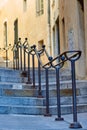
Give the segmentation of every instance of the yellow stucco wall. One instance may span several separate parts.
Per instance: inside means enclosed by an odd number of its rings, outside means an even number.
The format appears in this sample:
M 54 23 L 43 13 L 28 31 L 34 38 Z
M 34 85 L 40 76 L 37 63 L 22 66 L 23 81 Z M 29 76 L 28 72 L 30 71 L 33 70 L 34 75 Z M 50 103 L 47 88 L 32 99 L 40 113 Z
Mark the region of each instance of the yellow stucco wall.
M 24 0 L 3 0 L 0 8 L 0 46 L 3 47 L 4 47 L 4 23 L 6 20 L 7 24 L 7 43 L 13 45 L 14 43 L 14 23 L 17 18 L 18 20 L 18 37 L 20 37 L 22 38 L 22 42 L 24 42 L 24 41 L 27 36 L 30 45 L 35 44 L 36 44 L 38 48 L 38 41 L 39 41 L 43 40 L 45 45 L 46 43 L 47 45 L 47 32 L 48 34 L 47 25 L 48 27 L 47 18 L 47 2 L 48 1 L 44 0 L 44 13 L 42 15 L 38 16 L 36 14 L 36 0 L 26 0 L 27 4 L 26 7 L 26 11 L 24 11 L 24 6 L 23 4 Z M 48 45 L 45 46 L 48 48 Z
M 31 44 L 32 43 L 36 42 L 36 43 L 42 39 L 44 39 L 46 43 L 47 37 L 47 5 L 45 0 L 44 3 L 44 14 L 40 16 L 36 16 L 36 5 L 35 0 L 32 0 L 32 3 L 31 0 L 27 0 L 27 8 L 26 12 L 24 11 L 23 10 L 23 0 L 10 0 L 2 7 L 4 8 L 1 8 L 0 23 L 2 28 L 1 32 L 3 36 L 3 25 L 4 21 L 7 21 L 8 27 L 8 41 L 12 41 L 13 43 L 14 35 L 14 22 L 17 18 L 18 20 L 18 30 L 19 34 L 18 32 L 19 37 L 23 38 L 28 37 Z M 3 40 L 3 38 L 0 38 L 1 43 Z
M 44 14 L 39 16 L 36 15 L 36 4 L 35 0 L 26 0 L 27 2 L 27 6 L 26 11 L 24 11 L 23 2 L 23 0 L 3 0 L 0 8 L 0 46 L 3 47 L 4 45 L 4 22 L 7 21 L 7 35 L 8 45 L 10 42 L 13 46 L 14 42 L 14 22 L 17 18 L 18 20 L 18 36 L 22 38 L 22 42 L 23 42 L 25 37 L 27 37 L 29 40 L 30 45 L 34 44 L 35 43 L 38 47 L 38 41 L 39 41 L 43 40 L 46 45 L 47 51 L 48 49 L 49 54 L 52 54 L 53 56 L 57 55 L 58 44 L 57 46 L 58 39 L 57 34 L 59 30 L 60 35 L 60 39 L 59 37 L 60 43 L 60 52 L 66 51 L 67 50 L 78 49 L 82 51 L 82 55 L 80 59 L 76 64 L 77 74 L 82 77 L 85 77 L 87 74 L 87 49 L 87 0 L 84 0 L 84 11 L 82 11 L 81 6 L 78 1 L 79 0 L 50 0 L 50 14 L 51 12 L 50 19 L 50 23 L 48 23 L 48 0 L 44 0 Z M 57 27 L 58 25 L 58 18 L 59 20 L 59 28 Z M 53 37 L 53 33 L 55 33 L 54 39 Z M 53 32 L 54 30 L 55 28 L 55 32 Z M 45 60 L 44 58 L 43 62 Z
M 86 55 L 85 51 L 86 41 L 85 41 L 86 39 L 85 34 L 86 36 L 85 23 L 87 18 L 85 17 L 85 19 L 84 21 L 84 16 L 85 16 L 87 11 L 83 12 L 81 8 L 81 6 L 78 1 L 79 0 L 60 0 L 59 3 L 59 11 L 60 23 L 59 21 L 60 25 L 60 39 L 61 43 L 60 45 L 61 51 L 72 50 L 80 50 L 82 51 L 82 55 L 80 59 L 77 63 L 76 67 L 78 76 L 81 77 L 85 77 L 86 73 L 87 73 L 86 64 Z M 84 0 L 84 10 L 86 10 L 87 4 Z

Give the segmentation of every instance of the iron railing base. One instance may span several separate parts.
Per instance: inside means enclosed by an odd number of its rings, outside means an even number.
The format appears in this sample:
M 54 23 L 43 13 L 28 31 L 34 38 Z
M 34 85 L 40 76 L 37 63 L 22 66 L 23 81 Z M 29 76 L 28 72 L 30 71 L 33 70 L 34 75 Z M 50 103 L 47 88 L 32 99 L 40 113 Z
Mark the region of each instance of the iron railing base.
M 56 118 L 55 117 L 55 121 L 64 121 L 64 118 L 60 117 Z
M 78 128 L 82 128 L 81 124 L 78 122 L 74 122 L 70 124 L 69 128 L 73 128 L 77 129 Z

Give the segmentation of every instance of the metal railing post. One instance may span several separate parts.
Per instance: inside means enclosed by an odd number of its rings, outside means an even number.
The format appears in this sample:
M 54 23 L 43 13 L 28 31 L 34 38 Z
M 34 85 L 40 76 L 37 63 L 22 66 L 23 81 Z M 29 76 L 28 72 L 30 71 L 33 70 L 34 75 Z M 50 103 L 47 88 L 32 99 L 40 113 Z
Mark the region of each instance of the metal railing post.
M 22 66 L 23 66 L 22 63 L 22 46 L 20 46 L 20 65 L 21 71 L 23 69 Z
M 70 124 L 70 128 L 82 128 L 81 124 L 77 121 L 77 107 L 76 94 L 76 84 L 75 71 L 75 61 L 73 60 L 71 60 L 71 65 L 72 79 L 72 90 L 73 104 L 73 123 Z
M 32 54 L 32 62 L 33 72 L 32 70 L 33 76 L 33 86 L 35 89 L 35 60 L 34 62 L 35 58 L 34 56 L 36 55 Z
M 26 70 L 26 58 L 25 47 L 24 48 L 24 73 Z
M 39 59 L 38 61 L 38 78 L 39 88 L 38 93 L 38 97 L 44 97 L 42 96 L 41 87 L 41 69 Z M 40 58 L 40 54 L 38 53 L 39 58 Z
M 51 116 L 50 112 L 49 111 L 49 84 L 48 73 L 48 69 L 50 68 L 45 68 L 45 72 L 46 80 L 46 114 L 45 112 L 44 116 Z
M 45 112 L 44 116 L 51 116 L 50 112 L 49 111 L 49 87 L 48 74 L 48 69 L 52 67 L 51 66 L 45 67 L 43 67 L 43 65 L 41 61 L 40 56 L 43 52 L 47 53 L 45 49 L 45 46 L 43 46 L 41 50 L 38 51 L 36 48 L 36 45 L 34 45 L 30 48 L 33 48 L 38 59 L 39 64 L 38 65 L 39 69 L 38 73 L 39 79 L 39 85 L 41 85 L 41 80 L 40 69 L 40 65 L 45 69 L 46 77 L 46 114 Z M 41 96 L 41 86 L 39 86 L 40 87 L 39 90 Z M 46 53 L 47 57 L 48 57 L 48 56 Z
M 18 60 L 17 63 L 18 61 L 17 69 L 19 69 L 19 46 L 17 51 L 18 55 Z
M 72 81 L 72 91 L 73 105 L 73 123 L 71 123 L 69 127 L 72 128 L 76 128 L 74 129 L 81 128 L 82 128 L 81 124 L 77 121 L 77 106 L 76 93 L 76 83 L 75 70 L 75 61 L 79 59 L 81 55 L 81 51 L 77 50 L 72 50 L 74 51 L 66 51 L 65 54 L 66 59 L 70 61 L 71 63 L 71 67 Z
M 57 94 L 57 116 L 59 117 L 55 118 L 56 121 L 60 121 L 64 120 L 61 116 L 61 112 L 60 99 L 60 81 L 59 72 L 60 66 L 56 66 L 55 68 L 56 70 L 56 80 Z
M 27 84 L 31 84 L 32 83 L 30 77 L 30 53 L 28 51 L 28 79 Z
M 6 48 L 6 67 L 8 67 L 8 50 Z

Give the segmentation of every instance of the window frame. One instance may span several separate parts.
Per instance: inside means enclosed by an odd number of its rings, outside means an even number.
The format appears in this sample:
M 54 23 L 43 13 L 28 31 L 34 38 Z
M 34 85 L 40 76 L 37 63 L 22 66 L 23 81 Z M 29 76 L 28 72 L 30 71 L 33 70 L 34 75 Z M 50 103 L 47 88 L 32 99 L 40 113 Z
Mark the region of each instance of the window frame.
M 43 14 L 44 14 L 44 0 L 36 0 L 36 12 L 37 16 L 39 16 Z

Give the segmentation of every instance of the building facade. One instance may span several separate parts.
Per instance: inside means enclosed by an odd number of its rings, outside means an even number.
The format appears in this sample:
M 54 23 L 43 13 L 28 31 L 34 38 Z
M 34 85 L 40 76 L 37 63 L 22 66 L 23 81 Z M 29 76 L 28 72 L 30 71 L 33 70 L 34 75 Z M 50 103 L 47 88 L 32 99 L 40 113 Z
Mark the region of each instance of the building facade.
M 87 14 L 87 1 L 85 0 L 72 0 L 74 1 L 68 0 L 60 0 L 59 3 L 59 15 L 60 19 L 59 17 L 60 29 L 60 39 L 61 43 L 60 45 L 61 51 L 70 50 L 80 50 L 82 51 L 82 55 L 80 59 L 77 63 L 76 65 L 77 73 L 79 77 L 86 77 L 87 73 L 87 48 L 86 50 L 87 46 L 87 32 L 86 28 L 87 24 L 87 19 L 86 21 L 87 17 L 86 18 Z
M 54 57 L 58 55 L 59 53 L 60 55 L 60 43 L 59 36 L 60 38 L 59 33 L 59 0 L 52 0 L 50 5 L 51 13 L 51 21 L 50 19 L 51 23 L 51 42 L 52 56 Z
M 0 44 L 1 48 L 8 46 L 9 44 L 14 45 L 14 42 L 17 42 L 19 37 L 23 38 L 22 39 L 22 42 L 24 42 L 24 40 L 27 36 L 30 45 L 36 44 L 39 49 L 44 44 L 46 44 L 47 49 L 49 45 L 48 33 L 49 29 L 48 31 L 48 9 L 47 2 L 49 1 L 43 0 L 32 0 L 32 3 L 31 0 L 2 0 L 0 6 L 0 31 L 1 35 L 0 40 Z M 11 54 L 9 54 L 10 59 L 11 58 Z
M 44 44 L 45 44 L 49 54 L 53 56 L 54 57 L 63 52 L 69 50 L 80 50 L 82 51 L 82 55 L 80 59 L 76 64 L 76 69 L 78 77 L 82 78 L 86 78 L 87 74 L 87 23 L 87 0 L 31 0 L 3 0 L 2 2 L 1 0 L 0 13 L 0 37 L 0 46 L 2 47 L 7 46 L 10 42 L 13 46 L 14 42 L 18 40 L 18 36 L 22 38 L 23 41 L 26 36 L 29 40 L 29 45 L 35 44 L 37 45 L 39 49 Z M 66 64 L 65 66 L 70 68 L 70 64 Z

